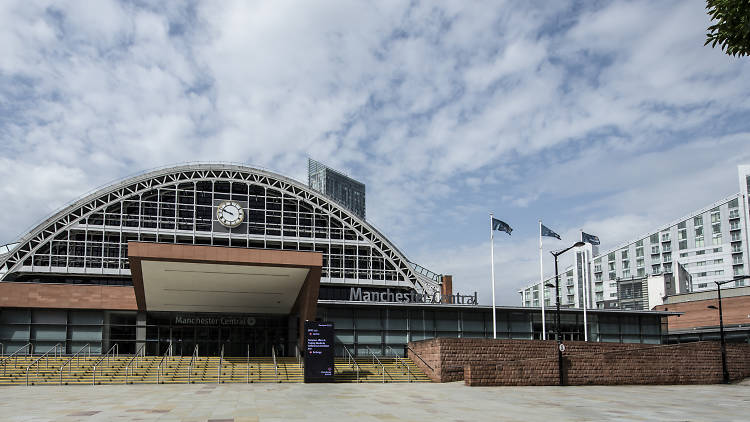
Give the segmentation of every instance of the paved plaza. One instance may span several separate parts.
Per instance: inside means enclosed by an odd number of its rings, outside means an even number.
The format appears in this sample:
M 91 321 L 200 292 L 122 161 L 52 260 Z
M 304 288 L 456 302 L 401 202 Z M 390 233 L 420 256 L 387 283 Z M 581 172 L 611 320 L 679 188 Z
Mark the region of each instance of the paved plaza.
M 750 381 L 732 385 L 539 387 L 467 387 L 460 383 L 438 384 L 332 384 L 169 385 L 75 386 L 59 387 L 0 387 L 0 418 L 4 421 L 247 421 L 392 421 L 399 420 L 422 421 L 478 421 L 579 420 L 747 421 L 750 414 Z

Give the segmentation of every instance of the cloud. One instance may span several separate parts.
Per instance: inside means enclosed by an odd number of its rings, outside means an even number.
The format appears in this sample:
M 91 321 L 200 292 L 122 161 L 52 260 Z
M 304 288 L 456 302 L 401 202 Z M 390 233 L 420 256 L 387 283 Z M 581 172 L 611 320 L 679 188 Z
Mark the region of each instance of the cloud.
M 572 238 L 581 226 L 592 227 L 607 245 L 625 241 L 633 230 L 647 230 L 737 190 L 734 165 L 750 160 L 747 140 L 750 136 L 750 83 L 748 63 L 702 45 L 707 19 L 703 7 L 689 2 L 512 3 L 412 2 L 207 2 L 162 5 L 111 1 L 58 3 L 18 1 L 0 4 L 0 169 L 0 241 L 11 241 L 27 226 L 94 187 L 144 169 L 183 161 L 220 160 L 249 163 L 305 180 L 305 158 L 310 155 L 367 183 L 368 218 L 414 259 L 440 273 L 454 272 L 456 286 L 486 286 L 487 213 L 502 215 L 516 230 L 502 247 L 502 273 L 512 289 L 500 288 L 504 303 L 517 303 L 514 290 L 538 272 L 535 226 L 539 218 Z

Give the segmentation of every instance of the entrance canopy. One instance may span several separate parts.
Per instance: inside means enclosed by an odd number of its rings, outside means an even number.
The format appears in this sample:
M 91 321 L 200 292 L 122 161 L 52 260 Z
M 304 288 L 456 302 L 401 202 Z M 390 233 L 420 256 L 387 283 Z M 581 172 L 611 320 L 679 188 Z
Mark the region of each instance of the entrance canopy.
M 142 311 L 205 312 L 228 313 L 288 314 L 297 312 L 302 320 L 315 318 L 322 264 L 322 254 L 318 252 L 309 252 L 188 245 L 128 242 L 128 253 L 138 309 Z

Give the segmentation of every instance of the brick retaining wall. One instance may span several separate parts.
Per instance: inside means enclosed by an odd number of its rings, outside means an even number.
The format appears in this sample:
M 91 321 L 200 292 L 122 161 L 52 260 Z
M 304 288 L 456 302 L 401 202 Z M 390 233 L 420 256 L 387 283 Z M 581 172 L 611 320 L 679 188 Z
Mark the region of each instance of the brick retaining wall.
M 565 342 L 563 379 L 570 385 L 661 384 L 702 384 L 719 383 L 722 379 L 720 347 L 718 342 L 703 342 L 663 345 L 580 342 Z M 438 338 L 410 343 L 409 357 L 435 382 L 444 382 L 464 380 L 467 385 L 557 385 L 559 381 L 556 341 L 471 339 Z M 750 377 L 750 344 L 727 344 L 729 374 L 732 380 Z

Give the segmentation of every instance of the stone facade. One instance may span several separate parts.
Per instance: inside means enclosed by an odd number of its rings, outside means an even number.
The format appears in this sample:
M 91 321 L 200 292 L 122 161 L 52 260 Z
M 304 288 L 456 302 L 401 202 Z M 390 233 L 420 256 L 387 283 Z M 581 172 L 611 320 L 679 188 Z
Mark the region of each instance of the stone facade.
M 665 345 L 576 342 L 565 342 L 566 349 L 563 355 L 563 378 L 566 385 L 673 384 L 706 384 L 722 382 L 720 346 L 718 342 L 701 342 Z M 409 357 L 435 382 L 465 381 L 467 385 L 477 386 L 500 385 L 559 385 L 559 378 L 556 341 L 437 338 L 410 343 Z M 727 344 L 727 360 L 731 379 L 736 380 L 750 376 L 750 344 Z

